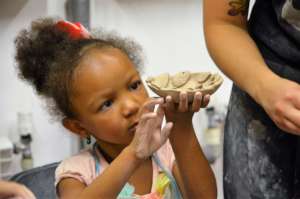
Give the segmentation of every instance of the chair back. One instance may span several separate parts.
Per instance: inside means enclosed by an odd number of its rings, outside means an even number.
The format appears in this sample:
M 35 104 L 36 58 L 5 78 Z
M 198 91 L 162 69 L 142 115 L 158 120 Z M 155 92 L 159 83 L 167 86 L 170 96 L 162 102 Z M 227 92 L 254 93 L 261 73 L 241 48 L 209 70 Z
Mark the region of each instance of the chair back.
M 59 163 L 53 163 L 51 164 L 46 165 L 39 167 L 38 167 L 21 172 L 13 176 L 10 180 L 13 181 L 23 184 L 32 191 L 35 195 L 37 199 L 55 199 L 56 197 L 56 193 L 54 185 L 55 175 L 55 170 Z

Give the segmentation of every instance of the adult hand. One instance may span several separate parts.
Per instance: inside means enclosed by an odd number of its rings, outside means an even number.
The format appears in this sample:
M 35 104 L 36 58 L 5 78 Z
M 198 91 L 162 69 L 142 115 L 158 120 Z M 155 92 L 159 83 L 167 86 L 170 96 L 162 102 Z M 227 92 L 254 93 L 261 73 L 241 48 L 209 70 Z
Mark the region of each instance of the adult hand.
M 0 199 L 14 198 L 27 199 L 35 199 L 35 197 L 33 193 L 27 188 L 23 185 L 13 182 L 4 181 L 0 181 Z
M 166 102 L 164 106 L 164 107 L 166 114 L 166 120 L 169 121 L 178 123 L 179 122 L 185 122 L 189 119 L 191 122 L 194 113 L 199 111 L 201 107 L 206 107 L 208 104 L 210 99 L 210 95 L 207 95 L 203 96 L 201 92 L 196 92 L 194 96 L 193 102 L 189 103 L 188 101 L 188 97 L 186 92 L 180 92 L 179 98 L 179 102 L 177 104 L 173 101 L 171 96 L 167 96 L 166 98 Z
M 135 134 L 130 146 L 133 147 L 137 157 L 141 159 L 145 159 L 150 156 L 164 144 L 167 140 L 172 128 L 173 124 L 170 122 L 164 125 L 162 129 L 162 124 L 164 116 L 164 111 L 162 107 L 163 101 L 162 97 L 157 99 L 152 99 L 143 105 L 140 111 L 140 119 L 136 129 Z M 154 112 L 155 105 L 159 105 L 159 106 L 156 112 Z
M 285 131 L 293 134 L 300 135 L 300 85 L 292 81 L 276 76 L 271 79 L 267 79 L 265 84 L 261 86 L 261 88 L 258 92 L 257 101 L 264 109 L 269 116 L 279 128 Z

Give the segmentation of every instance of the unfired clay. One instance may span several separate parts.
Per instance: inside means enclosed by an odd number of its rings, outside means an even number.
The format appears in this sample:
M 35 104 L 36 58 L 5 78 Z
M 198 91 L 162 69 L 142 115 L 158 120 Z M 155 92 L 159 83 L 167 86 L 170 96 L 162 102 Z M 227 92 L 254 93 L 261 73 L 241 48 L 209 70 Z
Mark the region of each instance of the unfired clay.
M 162 97 L 171 96 L 175 102 L 179 102 L 179 93 L 184 90 L 188 95 L 188 101 L 192 103 L 195 92 L 201 92 L 203 95 L 208 94 L 212 94 L 219 88 L 223 81 L 223 78 L 217 74 L 213 74 L 209 72 L 204 72 L 192 73 L 188 71 L 183 71 L 185 72 L 180 72 L 172 76 L 167 73 L 161 74 L 155 77 L 151 77 L 147 78 L 146 82 L 150 89 L 158 95 Z

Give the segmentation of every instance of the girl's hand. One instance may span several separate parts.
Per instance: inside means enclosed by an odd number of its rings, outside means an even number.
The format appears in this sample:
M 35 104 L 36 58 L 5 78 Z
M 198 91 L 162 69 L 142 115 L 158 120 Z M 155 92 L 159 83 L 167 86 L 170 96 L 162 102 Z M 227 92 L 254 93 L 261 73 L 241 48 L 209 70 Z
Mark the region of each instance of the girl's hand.
M 165 143 L 171 131 L 173 124 L 170 122 L 168 123 L 161 129 L 164 116 L 164 111 L 162 107 L 163 101 L 162 97 L 157 99 L 153 99 L 145 103 L 141 109 L 140 114 L 140 119 L 135 132 L 135 135 L 130 145 L 134 150 L 136 152 L 136 156 L 141 159 L 145 159 L 149 157 Z M 159 105 L 157 112 L 154 112 L 155 105 Z
M 276 77 L 271 80 L 267 80 L 258 93 L 257 99 L 258 102 L 264 109 L 269 116 L 279 128 L 285 131 L 293 134 L 300 135 L 300 85 L 292 81 L 280 77 Z
M 176 103 L 173 101 L 171 96 L 167 96 L 166 99 L 166 104 L 165 102 L 164 107 L 166 114 L 166 120 L 169 121 L 179 123 L 177 122 L 182 122 L 186 123 L 187 121 L 191 121 L 194 113 L 199 111 L 201 107 L 205 107 L 209 104 L 210 95 L 208 95 L 202 96 L 202 92 L 196 92 L 194 96 L 194 99 L 192 103 L 188 103 L 188 99 L 187 94 L 186 92 L 181 92 L 179 96 L 179 103 Z
M 0 199 L 11 198 L 29 199 L 35 199 L 35 197 L 33 193 L 23 185 L 19 184 L 14 182 L 0 181 Z

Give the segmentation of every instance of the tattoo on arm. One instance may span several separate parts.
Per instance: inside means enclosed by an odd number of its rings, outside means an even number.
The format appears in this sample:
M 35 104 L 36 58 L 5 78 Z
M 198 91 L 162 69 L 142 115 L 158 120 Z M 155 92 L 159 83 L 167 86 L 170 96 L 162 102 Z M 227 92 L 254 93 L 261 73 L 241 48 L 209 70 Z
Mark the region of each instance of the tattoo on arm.
M 250 0 L 230 0 L 229 3 L 230 9 L 228 11 L 228 15 L 232 16 L 236 16 L 240 14 L 243 16 L 246 16 L 248 11 L 249 1 Z

